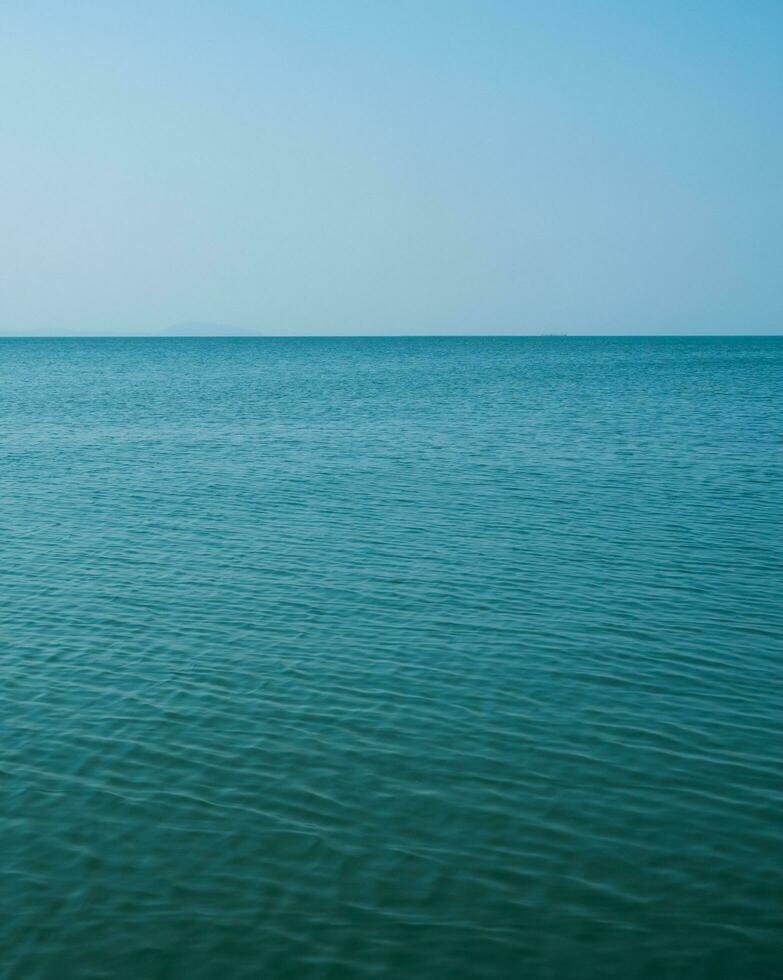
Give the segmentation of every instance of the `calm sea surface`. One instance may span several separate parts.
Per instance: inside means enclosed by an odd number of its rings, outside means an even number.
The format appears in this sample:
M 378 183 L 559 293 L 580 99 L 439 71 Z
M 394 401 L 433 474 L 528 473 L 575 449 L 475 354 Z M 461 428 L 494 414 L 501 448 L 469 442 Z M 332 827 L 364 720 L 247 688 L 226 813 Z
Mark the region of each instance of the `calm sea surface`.
M 783 339 L 532 339 L 0 340 L 0 889 L 0 976 L 5 980 L 361 980 L 771 978 L 783 976 Z

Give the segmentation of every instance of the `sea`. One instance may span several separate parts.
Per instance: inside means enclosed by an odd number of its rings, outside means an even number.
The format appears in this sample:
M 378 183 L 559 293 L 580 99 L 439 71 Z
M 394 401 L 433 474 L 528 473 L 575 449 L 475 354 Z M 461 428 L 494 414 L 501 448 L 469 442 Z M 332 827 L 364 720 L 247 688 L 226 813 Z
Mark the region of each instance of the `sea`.
M 747 980 L 783 977 L 783 338 L 397 338 L 3 339 L 0 345 L 0 974 L 4 980 Z

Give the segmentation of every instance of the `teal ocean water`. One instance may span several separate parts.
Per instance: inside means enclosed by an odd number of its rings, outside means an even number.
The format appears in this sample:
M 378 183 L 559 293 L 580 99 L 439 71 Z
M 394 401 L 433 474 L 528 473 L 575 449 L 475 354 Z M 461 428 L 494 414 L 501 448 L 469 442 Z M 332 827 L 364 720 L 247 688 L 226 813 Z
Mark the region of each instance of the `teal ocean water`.
M 783 339 L 522 339 L 0 340 L 0 586 L 0 882 L 0 975 L 5 980 L 316 980 L 778 978 L 783 963 Z

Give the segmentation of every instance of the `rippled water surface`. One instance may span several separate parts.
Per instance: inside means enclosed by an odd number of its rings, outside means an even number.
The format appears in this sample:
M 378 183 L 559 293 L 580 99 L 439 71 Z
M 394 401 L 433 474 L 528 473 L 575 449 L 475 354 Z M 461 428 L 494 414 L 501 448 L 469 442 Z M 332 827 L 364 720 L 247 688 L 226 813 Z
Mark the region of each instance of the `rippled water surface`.
M 553 339 L 240 340 L 50 340 L 0 342 L 0 585 L 0 864 L 4 911 L 0 923 L 0 975 L 5 980 L 133 980 L 573 978 L 774 978 L 783 974 L 783 339 Z

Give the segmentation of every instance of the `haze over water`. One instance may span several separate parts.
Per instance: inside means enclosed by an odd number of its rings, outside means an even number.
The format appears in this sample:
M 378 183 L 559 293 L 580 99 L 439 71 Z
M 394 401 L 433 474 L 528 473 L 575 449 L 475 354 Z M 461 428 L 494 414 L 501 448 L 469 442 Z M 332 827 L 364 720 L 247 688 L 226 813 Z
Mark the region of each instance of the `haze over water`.
M 8 980 L 334 978 L 774 978 L 781 971 L 783 725 L 782 339 L 436 339 L 0 340 L 2 576 L 0 691 L 4 800 L 0 822 L 5 915 L 0 921 L 0 961 Z

